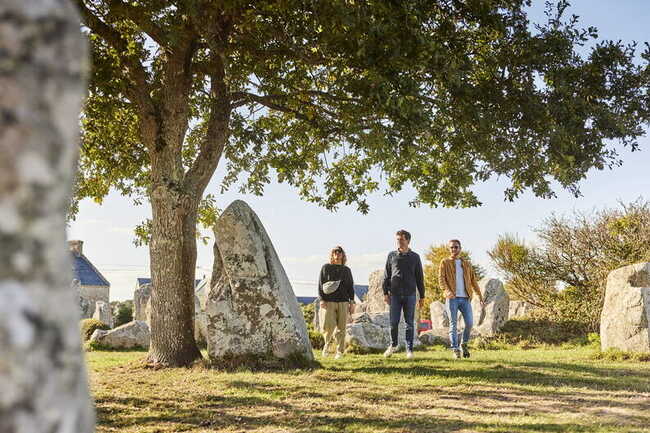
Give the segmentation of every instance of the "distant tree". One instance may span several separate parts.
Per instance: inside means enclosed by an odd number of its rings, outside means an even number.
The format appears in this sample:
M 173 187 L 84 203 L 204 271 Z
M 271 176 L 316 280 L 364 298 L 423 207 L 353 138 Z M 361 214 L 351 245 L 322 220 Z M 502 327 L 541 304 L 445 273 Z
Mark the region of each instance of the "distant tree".
M 330 0 L 245 1 L 185 0 L 76 0 L 92 45 L 93 74 L 82 120 L 83 141 L 76 200 L 88 197 L 100 202 L 112 188 L 152 207 L 152 218 L 137 229 L 149 241 L 152 277 L 150 362 L 160 365 L 186 365 L 201 356 L 193 338 L 193 293 L 197 221 L 214 220 L 214 195 L 206 194 L 206 187 L 221 162 L 225 189 L 242 180 L 241 191 L 259 194 L 274 177 L 296 187 L 301 197 L 330 209 L 355 202 L 360 212 L 368 212 L 367 194 L 378 190 L 383 178 L 389 195 L 411 183 L 416 191 L 412 205 L 475 206 L 480 203 L 470 187 L 493 176 L 507 176 L 513 181 L 504 194 L 511 200 L 528 188 L 541 197 L 552 197 L 551 180 L 577 194 L 579 182 L 591 168 L 601 169 L 618 163 L 613 144 L 616 140 L 635 149 L 648 115 L 648 75 L 634 63 L 634 47 L 611 41 L 598 42 L 584 58 L 575 49 L 596 38 L 596 28 L 579 29 L 576 18 L 563 19 L 568 4 L 562 0 L 549 14 L 549 22 L 531 29 L 525 12 L 526 0 L 451 1 L 445 0 L 409 0 L 398 2 Z
M 650 261 L 650 203 L 639 200 L 629 204 L 622 204 L 620 209 L 606 209 L 591 213 L 575 212 L 571 218 L 554 215 L 544 221 L 541 227 L 536 230 L 540 243 L 536 246 L 528 245 L 523 241 L 511 235 L 502 235 L 489 254 L 506 279 L 506 287 L 519 298 L 539 307 L 549 318 L 560 321 L 569 321 L 582 324 L 585 331 L 597 331 L 603 304 L 607 274 L 616 268 L 641 261 Z
M 114 322 L 114 327 L 120 326 L 129 322 L 133 321 L 133 301 L 129 300 L 125 301 L 117 301 L 111 302 L 113 310 Z
M 426 261 L 423 268 L 425 286 L 426 288 L 424 304 L 419 313 L 421 318 L 426 319 L 430 319 L 430 306 L 431 302 L 438 301 L 445 302 L 444 294 L 439 284 L 439 280 L 438 276 L 439 270 L 439 265 L 442 260 L 450 256 L 449 250 L 447 244 L 439 244 L 430 246 L 425 255 Z M 477 264 L 472 263 L 472 267 L 478 279 L 482 278 L 485 274 L 484 270 Z M 465 250 L 461 250 L 461 257 L 471 261 L 471 253 Z

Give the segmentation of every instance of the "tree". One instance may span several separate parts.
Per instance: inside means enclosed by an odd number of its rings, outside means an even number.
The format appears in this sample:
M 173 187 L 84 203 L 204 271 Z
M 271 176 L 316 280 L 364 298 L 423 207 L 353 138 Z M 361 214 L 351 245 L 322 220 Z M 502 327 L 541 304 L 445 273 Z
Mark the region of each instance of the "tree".
M 426 263 L 423 268 L 426 291 L 424 300 L 424 304 L 419 313 L 421 318 L 426 319 L 430 319 L 430 304 L 435 301 L 445 301 L 444 293 L 439 284 L 438 274 L 440 262 L 444 259 L 449 257 L 450 253 L 447 244 L 439 244 L 437 245 L 431 245 L 425 254 Z M 477 279 L 481 279 L 485 274 L 484 270 L 477 264 L 472 263 L 472 267 L 476 275 Z M 471 253 L 466 250 L 461 250 L 461 257 L 471 261 Z
M 134 320 L 133 315 L 133 301 L 131 300 L 121 301 L 115 301 L 111 302 L 111 307 L 113 311 L 114 323 L 114 327 L 120 326 Z
M 296 187 L 301 197 L 331 209 L 355 202 L 360 212 L 368 212 L 367 194 L 379 190 L 382 177 L 389 195 L 411 182 L 417 192 L 412 205 L 474 206 L 480 204 L 470 187 L 496 174 L 513 179 L 505 197 L 513 199 L 528 187 L 540 197 L 552 196 L 551 179 L 578 195 L 578 184 L 590 168 L 611 167 L 619 162 L 610 139 L 636 149 L 643 123 L 648 121 L 648 72 L 633 63 L 635 47 L 612 41 L 597 42 L 587 58 L 576 54 L 576 48 L 597 37 L 595 28 L 579 29 L 575 17 L 564 21 L 565 1 L 549 14 L 549 22 L 531 31 L 525 12 L 526 0 L 368 2 L 340 0 L 230 1 L 199 0 L 76 0 L 92 44 L 93 74 L 83 119 L 83 144 L 76 198 L 91 197 L 99 203 L 112 187 L 140 203 L 149 201 L 153 217 L 139 229 L 150 227 L 150 260 L 153 283 L 149 361 L 162 365 L 186 365 L 200 356 L 192 332 L 196 224 L 202 213 L 213 215 L 202 203 L 207 185 L 221 160 L 225 176 L 222 189 L 240 183 L 240 191 L 260 194 L 273 176 Z
M 548 317 L 557 321 L 569 321 L 579 325 L 586 331 L 598 331 L 608 273 L 617 268 L 642 261 L 650 261 L 650 203 L 641 200 L 628 204 L 622 204 L 620 209 L 607 209 L 591 213 L 575 212 L 571 218 L 553 215 L 544 221 L 541 227 L 536 230 L 540 243 L 536 246 L 531 246 L 511 235 L 502 235 L 489 254 L 506 279 L 508 288 L 520 298 L 538 307 Z
M 65 216 L 71 192 L 79 129 L 78 120 L 85 84 L 88 50 L 78 30 L 78 17 L 70 4 L 59 0 L 3 0 L 0 4 L 0 46 L 2 51 L 0 113 L 0 207 L 3 213 L 0 222 L 0 362 L 0 431 L 28 433 L 55 432 L 94 433 L 94 416 L 88 390 L 85 362 L 81 350 L 78 322 L 80 316 L 77 293 L 71 286 L 72 276 L 70 258 L 65 246 Z

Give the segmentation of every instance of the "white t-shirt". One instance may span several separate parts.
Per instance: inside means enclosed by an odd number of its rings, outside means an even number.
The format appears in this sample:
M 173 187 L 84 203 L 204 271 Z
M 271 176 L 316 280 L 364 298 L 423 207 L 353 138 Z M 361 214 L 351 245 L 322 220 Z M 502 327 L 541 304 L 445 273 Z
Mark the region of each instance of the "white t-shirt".
M 465 288 L 464 277 L 461 259 L 455 259 L 456 275 L 456 297 L 458 298 L 462 297 L 467 298 L 468 296 Z

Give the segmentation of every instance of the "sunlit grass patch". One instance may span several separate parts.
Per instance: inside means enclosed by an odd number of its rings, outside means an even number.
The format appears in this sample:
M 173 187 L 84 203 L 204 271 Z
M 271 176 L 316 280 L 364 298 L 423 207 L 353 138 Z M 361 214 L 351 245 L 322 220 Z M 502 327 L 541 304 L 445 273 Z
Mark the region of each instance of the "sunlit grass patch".
M 403 351 L 386 360 L 382 355 L 347 355 L 341 360 L 317 356 L 321 368 L 277 371 L 220 371 L 208 368 L 200 363 L 190 368 L 152 370 L 142 367 L 145 352 L 91 352 L 87 354 L 92 389 L 98 412 L 98 432 L 319 432 L 541 432 L 642 432 L 650 425 L 650 362 L 593 360 L 594 349 L 584 347 L 569 350 L 549 349 L 475 351 L 469 360 L 453 360 L 448 350 L 419 351 L 414 360 L 406 360 Z

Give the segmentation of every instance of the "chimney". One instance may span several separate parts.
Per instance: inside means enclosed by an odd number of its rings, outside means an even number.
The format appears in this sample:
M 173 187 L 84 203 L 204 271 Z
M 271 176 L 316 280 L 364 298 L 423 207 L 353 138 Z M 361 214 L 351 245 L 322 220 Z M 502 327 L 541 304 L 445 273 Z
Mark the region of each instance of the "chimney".
M 77 257 L 83 254 L 83 241 L 79 240 L 69 240 L 68 242 L 70 251 L 74 253 Z

